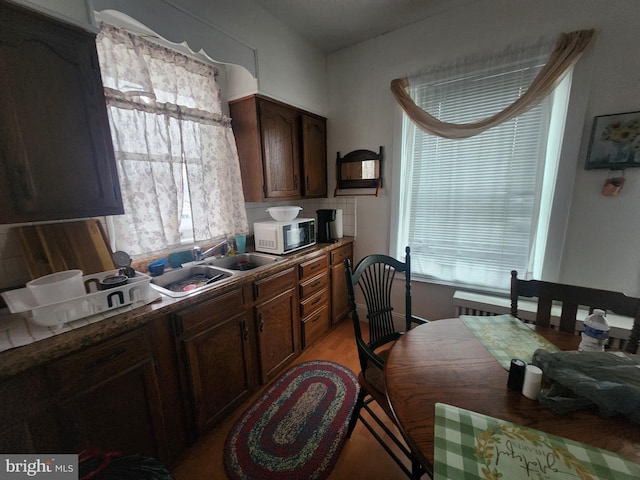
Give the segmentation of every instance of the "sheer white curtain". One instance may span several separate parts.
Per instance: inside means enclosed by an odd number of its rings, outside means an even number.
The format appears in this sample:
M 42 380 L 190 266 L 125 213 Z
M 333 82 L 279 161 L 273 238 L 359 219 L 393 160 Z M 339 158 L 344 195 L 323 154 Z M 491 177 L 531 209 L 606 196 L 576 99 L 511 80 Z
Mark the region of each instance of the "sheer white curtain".
M 214 66 L 203 63 L 107 24 L 102 24 L 97 44 L 125 210 L 125 215 L 113 217 L 113 231 L 117 249 L 136 255 L 164 250 L 181 244 L 180 227 L 183 214 L 193 219 L 194 242 L 247 232 L 248 228 L 237 153 L 229 118 L 223 116 L 216 70 Z

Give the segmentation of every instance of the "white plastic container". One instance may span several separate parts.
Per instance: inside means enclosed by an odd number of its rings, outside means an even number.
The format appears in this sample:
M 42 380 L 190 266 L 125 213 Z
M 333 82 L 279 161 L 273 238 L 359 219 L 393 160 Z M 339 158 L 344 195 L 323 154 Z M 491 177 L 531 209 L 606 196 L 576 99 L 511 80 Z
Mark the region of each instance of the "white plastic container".
M 585 319 L 583 325 L 582 340 L 578 348 L 579 351 L 603 351 L 608 337 L 609 330 L 610 328 L 605 316 L 606 312 L 600 309 L 594 309 L 593 313 Z
M 83 273 L 82 270 L 77 269 L 58 272 L 43 276 L 27 282 L 26 286 L 40 306 L 64 301 L 81 296 L 85 294 L 85 289 L 82 277 Z
M 330 223 L 330 233 L 332 239 L 339 239 L 343 238 L 343 209 L 336 209 L 336 215 L 335 220 Z
M 277 221 L 282 221 L 284 222 L 294 220 L 299 214 L 303 207 L 295 206 L 280 206 L 278 207 L 272 207 L 265 209 L 273 219 Z

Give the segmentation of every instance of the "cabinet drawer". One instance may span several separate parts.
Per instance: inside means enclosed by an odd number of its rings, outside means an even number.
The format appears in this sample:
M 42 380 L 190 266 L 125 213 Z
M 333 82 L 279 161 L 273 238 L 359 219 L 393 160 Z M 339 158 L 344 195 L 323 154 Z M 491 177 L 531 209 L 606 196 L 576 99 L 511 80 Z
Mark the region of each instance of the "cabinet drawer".
M 346 244 L 330 252 L 331 258 L 331 265 L 335 265 L 339 263 L 343 263 L 346 258 L 351 258 L 352 254 L 352 244 Z
M 177 313 L 177 327 L 179 332 L 184 332 L 204 324 L 210 325 L 227 319 L 229 316 L 234 315 L 244 309 L 244 299 L 241 288 L 226 293 L 209 300 L 188 308 Z
M 324 271 L 328 268 L 328 257 L 326 254 L 321 256 L 300 264 L 299 267 L 299 271 L 300 281 L 304 281 Z
M 300 284 L 300 289 L 299 291 L 301 300 L 304 300 L 324 288 L 328 287 L 329 283 L 329 276 L 326 271 L 321 274 L 306 281 Z
M 99 383 L 119 374 L 131 368 L 143 360 L 151 359 L 151 354 L 147 338 L 142 330 L 138 330 L 70 355 L 47 366 L 47 376 L 53 389 L 58 393 L 70 393 L 77 392 Z
M 256 300 L 261 299 L 265 299 L 281 293 L 289 289 L 294 287 L 296 282 L 294 269 L 292 268 L 266 278 L 255 282 L 254 285 L 254 295 Z
M 310 314 L 323 305 L 329 305 L 329 289 L 325 288 L 314 295 L 305 300 L 300 302 L 300 317 L 303 318 Z
M 328 331 L 330 327 L 329 309 L 326 305 L 302 321 L 302 332 L 303 348 L 305 348 L 311 344 L 324 333 Z

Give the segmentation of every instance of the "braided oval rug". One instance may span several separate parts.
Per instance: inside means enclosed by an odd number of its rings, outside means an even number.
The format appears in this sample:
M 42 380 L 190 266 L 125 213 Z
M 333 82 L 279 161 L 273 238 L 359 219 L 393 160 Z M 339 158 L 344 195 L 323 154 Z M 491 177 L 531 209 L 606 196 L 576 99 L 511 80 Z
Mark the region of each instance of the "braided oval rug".
M 309 361 L 295 366 L 286 372 L 248 408 L 231 430 L 225 443 L 224 460 L 226 472 L 232 480 L 324 479 L 328 477 L 338 457 L 346 438 L 348 423 L 356 401 L 359 389 L 357 377 L 351 370 L 337 363 L 325 361 Z

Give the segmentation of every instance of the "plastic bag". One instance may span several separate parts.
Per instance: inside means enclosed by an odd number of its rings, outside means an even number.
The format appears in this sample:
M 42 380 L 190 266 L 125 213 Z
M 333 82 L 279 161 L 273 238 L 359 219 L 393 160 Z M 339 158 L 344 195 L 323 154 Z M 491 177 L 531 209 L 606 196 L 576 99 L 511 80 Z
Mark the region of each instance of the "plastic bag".
M 539 398 L 541 404 L 560 414 L 587 408 L 598 407 L 602 416 L 607 417 L 622 415 L 636 423 L 640 423 L 640 356 L 619 352 L 583 352 L 575 351 L 551 352 L 539 349 L 534 352 L 532 363 L 542 369 L 546 380 L 553 382 L 550 389 L 542 391 Z

